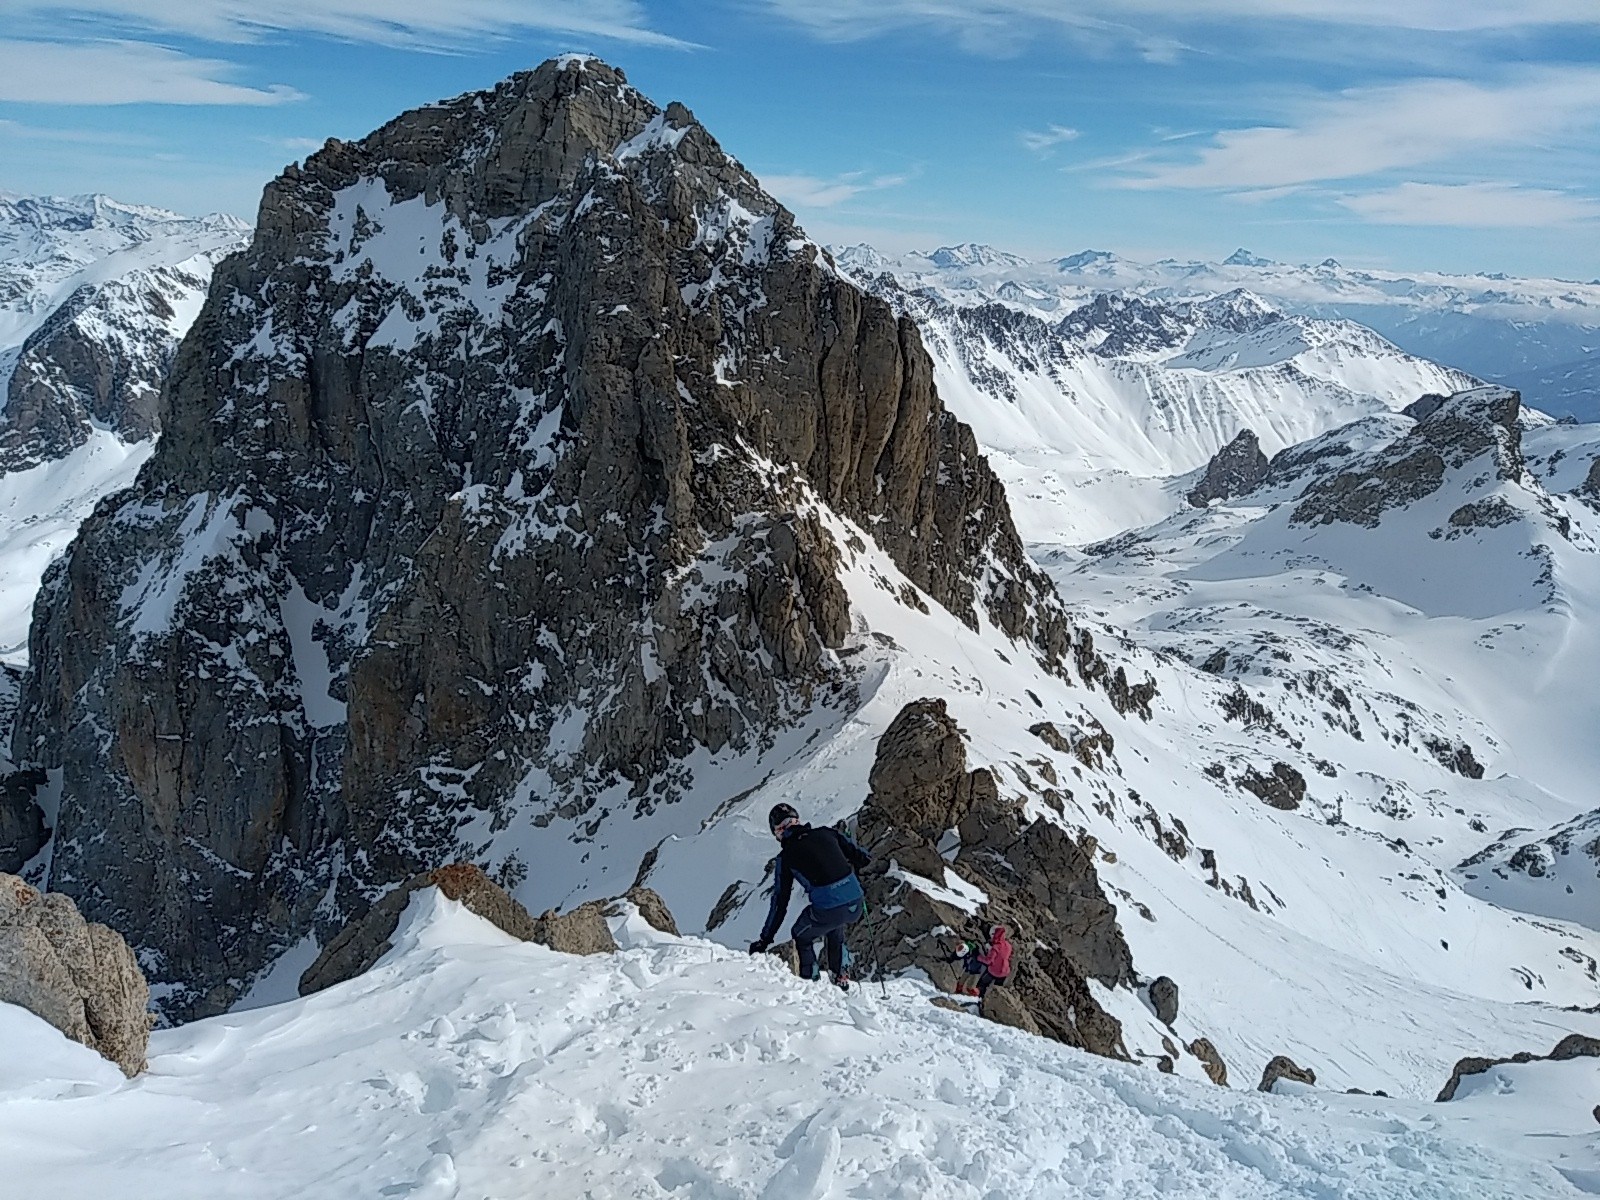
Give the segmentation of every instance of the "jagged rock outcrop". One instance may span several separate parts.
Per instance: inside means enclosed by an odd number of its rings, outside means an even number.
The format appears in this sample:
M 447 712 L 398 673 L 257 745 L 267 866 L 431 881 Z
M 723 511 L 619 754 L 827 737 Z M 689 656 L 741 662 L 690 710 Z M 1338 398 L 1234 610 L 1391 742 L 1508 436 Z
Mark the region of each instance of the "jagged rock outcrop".
M 1153 684 L 1131 685 L 1079 639 L 1015 533 L 1003 492 L 967 428 L 942 408 L 914 323 L 854 288 L 681 104 L 659 109 L 595 59 L 564 58 L 485 91 L 409 112 L 357 143 L 333 142 L 267 186 L 251 246 L 223 263 L 162 395 L 163 438 L 134 491 L 99 509 L 41 588 L 14 747 L 18 761 L 63 771 L 53 882 L 152 954 L 173 1017 L 218 1012 L 275 955 L 313 927 L 330 938 L 376 894 L 438 861 L 492 859 L 495 834 L 518 823 L 618 819 L 674 802 L 692 751 L 758 750 L 813 706 L 849 704 L 854 675 L 837 653 L 852 628 L 841 565 L 868 533 L 918 589 L 971 625 L 983 614 L 1053 668 L 1118 690 L 1119 704 L 1147 710 Z
M 1379 451 L 1357 456 L 1349 466 L 1317 478 L 1306 488 L 1292 514 L 1292 523 L 1317 525 L 1340 522 L 1376 527 L 1384 513 L 1433 494 L 1443 485 L 1446 471 L 1460 468 L 1480 456 L 1491 455 L 1494 476 L 1503 481 L 1518 482 L 1524 470 L 1521 448 L 1520 397 L 1514 390 L 1489 386 L 1458 393 L 1432 408 L 1418 408 L 1424 414 L 1407 434 Z
M 531 914 L 475 864 L 455 864 L 418 874 L 391 890 L 331 939 L 299 981 L 299 993 L 306 996 L 365 973 L 394 946 L 392 940 L 400 920 L 415 893 L 430 886 L 520 941 L 534 940 L 538 927 Z
M 1299 808 L 1306 794 L 1306 780 L 1300 771 L 1286 763 L 1278 762 L 1273 764 L 1270 773 L 1264 773 L 1253 766 L 1247 769 L 1237 782 L 1239 787 L 1253 794 L 1270 807 L 1285 811 L 1292 811 Z
M 1591 464 L 1588 474 L 1578 490 L 1579 494 L 1591 500 L 1600 501 L 1600 457 L 1596 457 Z
M 872 791 L 858 818 L 858 834 L 876 858 L 864 874 L 870 913 L 852 932 L 851 943 L 863 971 L 894 973 L 916 967 L 947 991 L 961 980 L 960 966 L 947 961 L 956 936 L 983 937 L 994 922 L 1009 925 L 1017 955 L 1005 998 L 992 1001 L 997 1019 L 1109 1057 L 1127 1058 L 1120 1023 L 1097 1002 L 1086 980 L 1130 988 L 1134 982 L 1132 958 L 1112 904 L 1105 896 L 1093 862 L 1094 847 L 1049 820 L 1026 820 L 1019 801 L 1003 797 L 987 768 L 968 771 L 965 738 L 939 699 L 922 699 L 906 705 L 881 739 L 871 775 Z M 953 829 L 959 836 L 960 849 L 947 859 L 938 848 Z
M 1447 1102 L 1454 1099 L 1463 1078 L 1485 1072 L 1497 1066 L 1508 1064 L 1521 1064 L 1544 1061 L 1566 1061 L 1581 1057 L 1600 1057 L 1600 1039 L 1578 1034 L 1571 1034 L 1562 1038 L 1548 1055 L 1521 1052 L 1504 1058 L 1465 1057 L 1457 1062 L 1449 1079 L 1436 1097 L 1436 1102 Z
M 1259 440 L 1254 431 L 1247 428 L 1242 430 L 1210 459 L 1200 480 L 1187 495 L 1187 501 L 1192 507 L 1203 508 L 1216 501 L 1246 494 L 1261 484 L 1268 474 L 1269 460 L 1261 450 Z
M 37 855 L 47 842 L 49 834 L 44 815 L 35 798 L 39 789 L 47 780 L 46 772 L 35 769 L 24 769 L 0 776 L 0 874 L 16 874 Z
M 1277 1055 L 1270 1060 L 1265 1068 L 1257 1090 L 1263 1092 L 1272 1092 L 1279 1081 L 1284 1079 L 1312 1087 L 1316 1082 L 1316 1075 L 1312 1069 L 1299 1067 L 1290 1057 L 1283 1055 Z
M 118 933 L 103 925 L 86 922 L 72 901 L 62 894 L 40 892 L 15 875 L 0 874 L 0 1002 L 19 1005 L 114 1063 L 130 1078 L 144 1070 L 152 1019 L 148 1012 L 149 988 L 131 949 Z

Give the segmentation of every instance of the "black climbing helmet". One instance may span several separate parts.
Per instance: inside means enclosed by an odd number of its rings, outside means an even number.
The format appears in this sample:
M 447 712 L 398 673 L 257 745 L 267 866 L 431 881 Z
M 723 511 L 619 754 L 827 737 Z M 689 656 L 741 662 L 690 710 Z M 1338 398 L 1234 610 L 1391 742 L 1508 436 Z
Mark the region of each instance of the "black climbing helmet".
M 794 807 L 786 803 L 780 803 L 773 806 L 769 812 L 769 829 L 775 836 L 779 834 L 780 829 L 791 822 L 799 823 L 799 814 Z

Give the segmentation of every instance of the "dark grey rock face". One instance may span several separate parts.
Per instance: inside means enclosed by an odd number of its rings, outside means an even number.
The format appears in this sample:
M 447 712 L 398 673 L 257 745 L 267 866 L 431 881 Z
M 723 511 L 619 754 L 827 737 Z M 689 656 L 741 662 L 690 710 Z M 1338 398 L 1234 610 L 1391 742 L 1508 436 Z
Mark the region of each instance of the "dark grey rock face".
M 35 769 L 22 769 L 0 777 L 0 873 L 16 874 L 44 848 L 49 836 L 44 814 L 34 797 L 47 780 L 46 772 Z
M 316 925 L 329 938 L 391 885 L 441 861 L 484 860 L 497 832 L 516 824 L 644 812 L 676 800 L 691 751 L 756 750 L 813 706 L 850 704 L 854 676 L 836 653 L 851 629 L 841 563 L 861 546 L 832 513 L 869 532 L 917 587 L 971 625 L 981 612 L 1060 672 L 1087 662 L 1133 706 L 1149 698 L 1077 641 L 1047 583 L 1025 558 L 1000 487 L 968 430 L 941 407 L 914 324 L 850 284 L 681 104 L 659 110 L 604 63 L 568 58 L 471 95 L 407 113 L 358 143 L 333 142 L 267 186 L 251 247 L 221 265 L 162 396 L 162 442 L 133 492 L 101 507 L 42 586 L 14 746 L 18 760 L 64 772 L 52 884 L 129 933 L 180 1018 L 219 1011 L 279 951 Z
M 1245 494 L 1259 486 L 1268 474 L 1269 460 L 1260 448 L 1258 436 L 1251 430 L 1245 428 L 1211 458 L 1199 483 L 1189 492 L 1187 499 L 1192 507 L 1203 508 L 1215 501 Z
M 1519 394 L 1507 388 L 1483 387 L 1454 395 L 1435 406 L 1417 408 L 1424 414 L 1410 432 L 1377 454 L 1360 456 L 1349 467 L 1316 479 L 1304 491 L 1292 515 L 1292 523 L 1313 525 L 1340 522 L 1376 527 L 1384 513 L 1433 494 L 1443 485 L 1446 471 L 1456 469 L 1482 456 L 1490 456 L 1496 478 L 1516 482 L 1523 478 Z
M 1175 982 L 1168 976 L 1159 976 L 1149 985 L 1149 995 L 1158 1019 L 1170 1027 L 1176 1020 L 1179 1009 L 1179 991 Z

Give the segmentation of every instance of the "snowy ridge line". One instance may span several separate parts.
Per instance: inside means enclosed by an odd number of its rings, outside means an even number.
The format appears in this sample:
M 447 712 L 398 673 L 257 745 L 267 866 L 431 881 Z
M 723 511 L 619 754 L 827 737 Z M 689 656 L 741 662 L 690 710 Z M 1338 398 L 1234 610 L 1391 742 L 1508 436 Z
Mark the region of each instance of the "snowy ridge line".
M 613 921 L 622 952 L 580 959 L 513 941 L 430 888 L 414 898 L 392 952 L 369 974 L 304 1000 L 155 1033 L 149 1074 L 132 1082 L 19 1009 L 0 1007 L 10 1053 L 0 1071 L 0 1145 L 17 1186 L 85 1196 L 107 1188 L 135 1200 L 259 1200 L 293 1194 L 321 1200 L 385 1194 L 440 1200 L 544 1191 L 554 1195 L 701 1195 L 727 1200 L 815 1200 L 845 1194 L 971 1197 L 1274 1197 L 1340 1194 L 1353 1200 L 1428 1200 L 1472 1194 L 1562 1198 L 1593 1184 L 1600 1155 L 1541 1075 L 1523 1068 L 1510 1098 L 1479 1085 L 1463 1102 L 1440 1105 L 1294 1089 L 1290 1096 L 1232 1092 L 1106 1061 L 927 1003 L 927 989 L 905 981 L 851 992 L 798 983 L 770 961 L 656 933 L 633 913 Z M 314 1124 L 284 1124 L 283 1112 L 317 1112 Z

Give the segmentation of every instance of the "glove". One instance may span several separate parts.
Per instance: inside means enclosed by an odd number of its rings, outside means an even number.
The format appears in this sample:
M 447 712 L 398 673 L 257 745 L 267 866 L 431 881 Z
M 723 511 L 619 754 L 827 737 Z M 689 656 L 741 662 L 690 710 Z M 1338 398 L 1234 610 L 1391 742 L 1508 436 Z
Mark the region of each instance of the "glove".
M 766 953 L 770 946 L 770 941 L 766 939 L 758 939 L 750 944 L 747 952 L 751 955 L 757 955 Z

